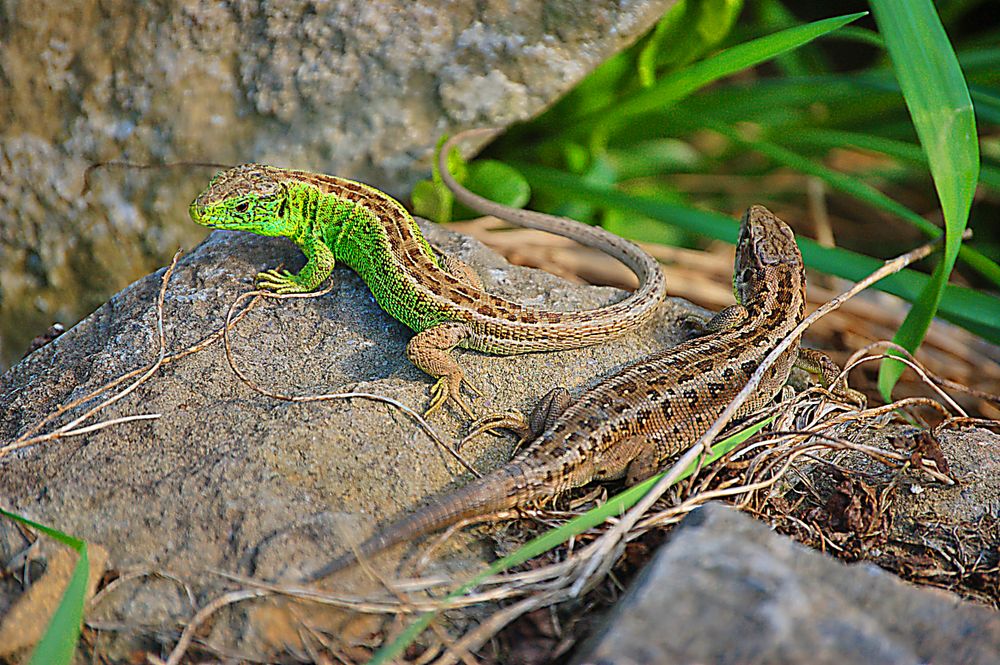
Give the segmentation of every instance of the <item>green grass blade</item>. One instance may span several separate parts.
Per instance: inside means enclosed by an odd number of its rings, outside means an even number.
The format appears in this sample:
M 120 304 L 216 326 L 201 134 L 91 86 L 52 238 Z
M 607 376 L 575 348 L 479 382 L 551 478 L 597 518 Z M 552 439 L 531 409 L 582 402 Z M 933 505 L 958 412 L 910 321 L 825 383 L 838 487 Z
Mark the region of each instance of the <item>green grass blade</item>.
M 884 47 L 884 42 L 879 34 L 869 29 L 851 26 L 846 26 L 831 36 L 831 39 L 849 40 L 883 49 Z
M 735 243 L 738 231 L 738 222 L 724 215 L 666 202 L 656 198 L 627 194 L 606 185 L 600 185 L 558 170 L 521 162 L 513 164 L 529 181 L 533 190 L 567 198 L 575 198 L 594 204 L 639 214 L 686 230 L 730 243 Z M 939 312 L 945 318 L 958 324 L 995 343 L 1000 343 L 1000 298 L 959 286 L 947 285 Z M 820 271 L 856 281 L 869 274 L 882 265 L 882 261 L 840 248 L 825 248 L 810 239 L 799 237 L 798 242 L 807 265 Z M 927 275 L 911 270 L 904 270 L 877 283 L 874 288 L 913 301 L 931 280 Z
M 618 516 L 638 502 L 664 474 L 658 474 L 628 489 L 611 498 L 605 503 L 530 541 L 512 553 L 498 560 L 447 596 L 445 600 L 456 598 L 468 592 L 487 578 L 557 547 L 574 536 L 602 523 L 611 517 Z M 368 665 L 380 665 L 391 662 L 425 630 L 438 612 L 427 612 L 422 615 L 391 643 L 380 648 Z M 695 462 L 680 475 L 678 481 L 688 478 L 698 467 L 712 463 L 755 434 L 772 421 L 771 417 L 738 432 L 713 445 L 711 455 L 706 459 Z
M 979 153 L 974 111 L 965 80 L 949 40 L 930 0 L 870 0 L 876 22 L 884 39 L 916 131 L 927 157 L 945 221 L 946 237 L 942 258 L 929 283 L 917 300 L 894 338 L 895 342 L 912 352 L 919 346 L 938 308 L 961 245 L 961 235 L 966 226 L 979 173 Z M 897 360 L 882 363 L 879 374 L 879 387 L 884 399 L 890 400 L 892 389 L 905 366 Z
M 803 128 L 781 128 L 780 143 L 802 149 L 821 149 L 826 150 L 848 146 L 879 153 L 903 162 L 924 167 L 928 165 L 926 155 L 918 144 L 871 134 L 833 129 L 801 127 Z M 1000 193 L 1000 168 L 981 163 L 980 170 L 980 183 Z
M 913 225 L 928 237 L 933 238 L 941 235 L 941 229 L 918 214 L 887 196 L 877 189 L 856 178 L 835 171 L 773 143 L 762 139 L 751 140 L 744 137 L 733 128 L 720 125 L 712 125 L 712 129 L 721 133 L 735 142 L 766 155 L 775 161 L 819 178 L 835 189 L 849 194 L 871 205 L 896 215 Z M 1000 287 L 1000 266 L 979 252 L 969 247 L 960 247 L 959 253 L 964 263 L 992 282 L 994 286 Z
M 605 108 L 581 118 L 566 120 L 574 127 L 573 131 L 588 131 L 594 126 L 618 125 L 631 118 L 648 112 L 661 110 L 708 84 L 742 70 L 766 61 L 816 39 L 867 14 L 863 12 L 813 22 L 785 30 L 727 49 L 713 56 L 662 77 L 651 87 L 634 94 L 610 108 Z
M 72 548 L 78 552 L 78 558 L 72 574 L 59 605 L 53 614 L 45 633 L 35 648 L 30 661 L 30 665 L 68 665 L 72 663 L 80 635 L 89 574 L 89 558 L 86 542 L 0 508 L 1 515 L 35 529 Z

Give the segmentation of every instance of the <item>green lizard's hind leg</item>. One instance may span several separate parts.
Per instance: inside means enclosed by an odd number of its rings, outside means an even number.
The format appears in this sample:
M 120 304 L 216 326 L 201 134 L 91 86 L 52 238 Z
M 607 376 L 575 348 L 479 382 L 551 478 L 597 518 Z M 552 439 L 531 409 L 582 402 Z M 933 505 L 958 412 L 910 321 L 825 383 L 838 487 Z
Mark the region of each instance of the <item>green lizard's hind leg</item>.
M 409 342 L 406 349 L 406 355 L 417 367 L 438 380 L 431 389 L 432 398 L 424 417 L 429 416 L 440 408 L 447 400 L 452 400 L 472 419 L 476 418 L 462 395 L 461 390 L 463 385 L 476 395 L 481 395 L 481 391 L 464 381 L 464 373 L 450 352 L 471 334 L 468 327 L 460 323 L 443 323 L 418 333 Z
M 301 247 L 307 258 L 307 262 L 297 274 L 293 274 L 286 270 L 269 270 L 258 273 L 256 279 L 257 286 L 262 289 L 273 291 L 280 294 L 295 293 L 305 293 L 313 291 L 330 275 L 335 265 L 335 258 L 332 252 L 326 244 L 318 239 Z
M 447 254 L 441 254 L 442 262 L 445 268 L 449 273 L 480 291 L 484 291 L 484 287 L 481 278 L 472 266 L 458 258 Z

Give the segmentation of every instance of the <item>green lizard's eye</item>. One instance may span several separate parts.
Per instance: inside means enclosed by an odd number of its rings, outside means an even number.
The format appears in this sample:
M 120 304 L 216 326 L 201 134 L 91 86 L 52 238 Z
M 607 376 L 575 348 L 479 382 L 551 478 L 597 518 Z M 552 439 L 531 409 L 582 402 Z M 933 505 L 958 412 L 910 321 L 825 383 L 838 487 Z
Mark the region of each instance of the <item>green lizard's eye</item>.
M 239 213 L 246 213 L 249 207 L 249 202 L 245 201 L 238 204 L 234 207 L 234 210 Z

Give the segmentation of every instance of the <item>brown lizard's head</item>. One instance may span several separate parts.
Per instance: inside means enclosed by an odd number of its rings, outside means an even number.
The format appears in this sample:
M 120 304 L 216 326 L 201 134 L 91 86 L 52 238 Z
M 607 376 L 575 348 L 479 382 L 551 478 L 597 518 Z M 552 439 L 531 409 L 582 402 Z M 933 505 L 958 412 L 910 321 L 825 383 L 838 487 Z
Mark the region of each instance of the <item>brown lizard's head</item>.
M 750 207 L 742 217 L 734 267 L 734 291 L 737 301 L 743 304 L 753 302 L 760 294 L 767 292 L 770 296 L 780 298 L 781 294 L 772 292 L 773 288 L 801 292 L 804 288 L 804 279 L 802 275 L 802 258 L 791 228 L 763 206 L 756 205 Z
M 212 179 L 207 187 L 191 204 L 188 212 L 196 223 L 212 228 L 247 231 L 262 235 L 271 236 L 294 235 L 298 224 L 289 212 L 289 193 L 283 177 L 284 171 L 275 167 L 258 164 L 245 164 L 221 172 Z

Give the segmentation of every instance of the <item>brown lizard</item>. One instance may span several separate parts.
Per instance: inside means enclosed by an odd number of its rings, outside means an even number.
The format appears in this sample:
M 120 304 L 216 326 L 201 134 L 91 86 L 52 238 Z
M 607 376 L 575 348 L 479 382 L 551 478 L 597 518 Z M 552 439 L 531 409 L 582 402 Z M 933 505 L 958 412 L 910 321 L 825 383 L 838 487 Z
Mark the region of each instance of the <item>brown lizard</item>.
M 487 515 L 551 497 L 592 482 L 626 478 L 630 485 L 654 474 L 683 449 L 693 444 L 744 386 L 765 356 L 804 318 L 805 278 L 802 258 L 790 228 L 762 206 L 752 206 L 742 218 L 734 269 L 734 291 L 738 304 L 725 308 L 706 323 L 707 333 L 632 364 L 589 391 L 570 406 L 568 392 L 560 388 L 549 393 L 531 417 L 536 438 L 507 464 L 393 523 L 308 577 L 313 582 L 352 564 L 358 556 L 367 557 L 394 545 L 466 519 Z M 772 366 L 752 396 L 735 415 L 745 416 L 766 404 L 781 390 L 800 352 L 798 338 Z M 819 373 L 828 381 L 834 364 L 816 364 L 816 351 L 806 355 L 806 368 Z

